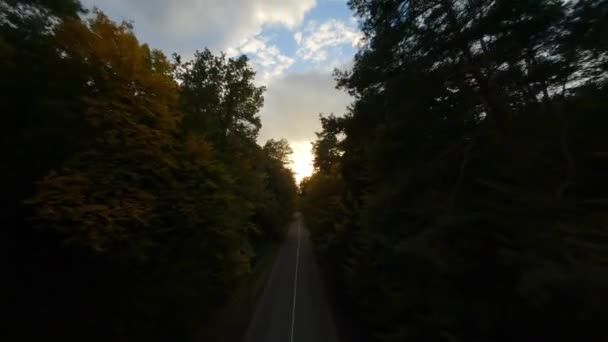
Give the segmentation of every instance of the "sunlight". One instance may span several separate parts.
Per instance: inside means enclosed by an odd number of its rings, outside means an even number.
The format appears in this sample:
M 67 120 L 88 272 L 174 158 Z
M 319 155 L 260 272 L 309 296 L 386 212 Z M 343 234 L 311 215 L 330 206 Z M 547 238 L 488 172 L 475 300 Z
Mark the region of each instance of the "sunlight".
M 303 141 L 299 142 L 293 142 L 289 144 L 293 150 L 292 161 L 290 168 L 294 171 L 296 180 L 299 184 L 303 178 L 311 175 L 313 171 L 313 162 L 312 147 L 310 141 Z

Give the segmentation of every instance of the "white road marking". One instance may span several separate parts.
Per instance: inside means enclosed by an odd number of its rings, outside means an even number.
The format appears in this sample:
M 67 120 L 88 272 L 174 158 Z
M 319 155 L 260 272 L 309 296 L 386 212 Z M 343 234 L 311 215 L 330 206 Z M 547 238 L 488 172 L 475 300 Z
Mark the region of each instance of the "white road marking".
M 298 270 L 299 262 L 300 240 L 301 219 L 298 222 L 298 238 L 296 254 L 295 276 L 294 279 L 294 288 L 293 303 L 292 314 L 291 331 L 290 342 L 293 342 L 294 334 L 295 318 L 296 308 L 297 286 Z

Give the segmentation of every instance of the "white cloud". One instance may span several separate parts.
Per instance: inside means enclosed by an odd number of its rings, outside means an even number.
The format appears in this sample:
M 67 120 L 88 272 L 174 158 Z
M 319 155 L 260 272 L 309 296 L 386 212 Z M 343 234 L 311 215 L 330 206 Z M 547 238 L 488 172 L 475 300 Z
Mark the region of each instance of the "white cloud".
M 346 112 L 346 108 L 352 99 L 345 93 L 335 89 L 335 82 L 328 70 L 335 66 L 340 66 L 352 57 L 349 47 L 356 45 L 361 36 L 354 21 L 331 20 L 318 24 L 312 21 L 302 27 L 303 18 L 316 4 L 318 0 L 182 0 L 178 1 L 160 0 L 82 0 L 86 6 L 97 6 L 115 20 L 134 20 L 137 37 L 154 47 L 162 49 L 167 53 L 177 52 L 189 57 L 195 50 L 207 47 L 213 51 L 224 50 L 230 56 L 243 53 L 248 55 L 258 73 L 256 82 L 269 86 L 265 96 L 265 104 L 260 113 L 263 123 L 259 141 L 262 142 L 270 138 L 285 138 L 293 143 L 302 142 L 298 147 L 301 155 L 306 155 L 306 144 L 315 139 L 314 131 L 320 131 L 319 113 L 340 115 Z M 263 33 L 270 26 L 279 26 L 289 29 L 298 47 L 294 55 L 286 55 L 276 43 L 272 43 Z M 314 70 L 297 73 L 287 73 L 296 60 L 304 61 L 298 66 L 306 68 L 313 66 Z M 306 165 L 310 162 L 306 161 L 299 165 Z
M 228 49 L 228 55 L 245 54 L 249 56 L 257 72 L 257 82 L 264 84 L 270 83 L 272 79 L 279 77 L 294 63 L 293 59 L 283 54 L 276 45 L 269 45 L 266 38 L 260 36 L 256 36 L 244 40 L 235 48 Z
M 296 32 L 294 35 L 294 39 L 298 45 L 300 45 L 302 40 L 302 32 Z
M 260 113 L 263 124 L 259 141 L 263 142 L 271 138 L 285 138 L 292 142 L 311 141 L 315 139 L 314 132 L 320 131 L 319 113 L 328 114 L 333 113 L 337 115 L 343 115 L 353 99 L 343 91 L 335 89 L 335 81 L 330 74 L 319 70 L 300 73 L 290 73 L 271 82 L 265 95 L 265 104 Z
M 361 43 L 362 37 L 362 33 L 357 29 L 356 22 L 352 20 L 348 22 L 340 21 L 335 19 L 331 19 L 321 24 L 314 22 L 309 23 L 304 32 L 304 36 L 301 41 L 300 47 L 297 52 L 297 56 L 305 60 L 310 60 L 318 64 L 327 60 L 330 52 L 334 55 L 337 47 L 348 45 L 355 47 Z
M 144 40 L 168 51 L 189 52 L 194 49 L 206 47 L 216 50 L 226 49 L 235 45 L 260 31 L 264 25 L 278 25 L 293 29 L 302 22 L 306 13 L 316 5 L 316 0 L 184 0 L 178 1 L 154 0 L 83 0 L 84 4 L 88 6 L 96 6 L 112 15 L 116 19 L 126 19 L 135 21 L 136 31 L 142 34 Z

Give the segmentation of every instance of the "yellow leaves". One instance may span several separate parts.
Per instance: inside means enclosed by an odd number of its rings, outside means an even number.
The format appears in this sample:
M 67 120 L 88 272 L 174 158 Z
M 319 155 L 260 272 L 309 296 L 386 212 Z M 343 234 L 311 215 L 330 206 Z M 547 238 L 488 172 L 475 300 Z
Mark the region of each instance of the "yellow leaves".
M 39 184 L 40 188 L 38 195 L 29 202 L 36 206 L 38 214 L 36 220 L 47 229 L 49 225 L 69 237 L 66 242 L 86 246 L 97 252 L 102 252 L 129 237 L 130 232 L 144 227 L 148 224 L 155 207 L 156 197 L 148 192 L 135 186 L 117 187 L 109 176 L 101 175 L 91 175 L 78 170 L 66 169 L 59 173 L 52 173 L 44 178 Z
M 117 25 L 102 13 L 97 12 L 95 16 L 86 22 L 75 20 L 66 21 L 59 26 L 56 35 L 58 41 L 69 57 L 81 60 L 92 65 L 99 64 L 106 68 L 106 72 L 126 78 L 134 78 L 145 66 L 144 51 L 140 46 L 129 25 L 125 23 Z
M 253 74 L 236 80 L 239 73 L 251 72 L 248 66 L 233 67 L 224 62 L 214 73 L 199 73 L 192 89 L 208 84 L 221 90 L 214 92 L 194 92 L 190 99 L 181 99 L 177 83 L 173 79 L 174 67 L 162 52 L 139 44 L 128 24 L 116 24 L 99 12 L 93 18 L 82 21 L 65 19 L 57 24 L 44 42 L 45 55 L 29 57 L 32 62 L 52 56 L 48 63 L 23 63 L 24 69 L 32 64 L 38 70 L 19 89 L 48 80 L 57 80 L 35 92 L 23 91 L 25 101 L 36 100 L 26 110 L 36 111 L 30 127 L 21 134 L 17 131 L 8 137 L 24 135 L 20 140 L 57 147 L 59 153 L 51 153 L 42 168 L 36 158 L 29 158 L 37 173 L 28 171 L 28 184 L 15 184 L 27 188 L 51 167 L 59 169 L 39 181 L 37 194 L 28 203 L 29 222 L 43 233 L 55 235 L 44 254 L 58 252 L 62 260 L 64 255 L 88 255 L 76 268 L 69 264 L 65 271 L 87 272 L 92 288 L 82 293 L 97 293 L 100 289 L 121 288 L 126 295 L 137 292 L 141 284 L 151 284 L 142 298 L 135 298 L 123 313 L 137 316 L 144 311 L 143 328 L 153 321 L 166 321 L 163 306 L 185 305 L 211 312 L 212 306 L 228 294 L 236 281 L 251 272 L 255 247 L 249 244 L 250 236 L 248 226 L 260 226 L 255 242 L 271 237 L 281 212 L 290 212 L 283 195 L 282 174 L 255 142 L 253 133 L 227 136 L 227 130 L 237 126 L 260 123 L 254 115 L 261 100 L 261 92 L 250 84 Z M 199 124 L 198 130 L 182 124 L 178 108 L 195 108 L 193 103 L 202 109 L 192 121 Z M 117 318 L 104 325 L 121 336 L 137 332 Z M 11 47 L 0 38 L 0 65 L 19 59 L 10 55 Z M 64 111 L 69 118 L 52 125 L 45 124 Z M 27 147 L 11 154 L 23 152 L 38 156 L 38 149 Z M 216 129 L 226 117 L 230 119 L 223 132 Z M 71 283 L 81 275 L 68 273 L 65 279 Z M 137 274 L 127 274 L 132 265 L 139 266 Z M 258 214 L 267 207 L 272 207 L 264 219 Z M 63 139 L 63 127 L 74 139 Z M 68 284 L 66 293 L 80 284 Z M 18 76 L 20 70 L 3 68 Z M 148 315 L 149 308 L 163 313 Z M 15 114 L 20 114 L 21 106 L 14 106 Z M 58 240 L 69 246 L 53 246 Z M 228 91 L 232 92 L 230 100 L 224 100 Z M 238 121 L 244 114 L 253 117 Z M 56 131 L 46 137 L 48 128 Z M 162 300 L 155 302 L 147 299 L 158 297 Z M 184 312 L 196 312 L 185 306 Z M 12 157 L 8 161 L 26 159 Z M 18 182 L 26 177 L 14 177 Z
M 189 135 L 187 138 L 185 143 L 187 151 L 194 157 L 196 161 L 205 164 L 210 162 L 213 158 L 213 148 L 211 144 L 202 137 L 197 135 Z
M 181 119 L 180 115 L 173 110 L 178 100 L 178 87 L 171 75 L 171 64 L 160 50 L 152 50 L 146 45 L 140 45 L 132 30 L 131 24 L 125 23 L 117 24 L 98 11 L 95 16 L 87 21 L 69 20 L 62 23 L 57 30 L 56 39 L 66 57 L 84 66 L 89 72 L 89 84 L 94 94 L 96 103 L 104 108 L 95 112 L 102 117 L 89 118 L 95 122 L 113 121 L 111 114 L 116 112 L 117 102 L 122 112 L 139 122 L 143 122 L 152 127 L 167 130 L 174 130 Z
M 232 259 L 234 266 L 234 272 L 236 276 L 239 276 L 247 274 L 251 271 L 251 262 L 252 256 L 246 251 L 242 249 L 233 254 Z

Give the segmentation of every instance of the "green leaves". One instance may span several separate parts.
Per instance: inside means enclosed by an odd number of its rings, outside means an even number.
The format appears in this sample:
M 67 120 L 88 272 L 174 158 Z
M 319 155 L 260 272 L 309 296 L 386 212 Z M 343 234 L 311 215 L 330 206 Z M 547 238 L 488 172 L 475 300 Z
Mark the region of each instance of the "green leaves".
M 228 58 L 224 55 L 215 56 L 208 50 L 196 51 L 194 61 L 181 63 L 180 58 L 176 58 L 176 78 L 181 81 L 181 89 L 182 109 L 184 113 L 184 121 L 183 126 L 185 130 L 207 135 L 223 144 L 231 136 L 239 136 L 249 139 L 255 139 L 261 126 L 260 118 L 256 115 L 263 104 L 263 97 L 264 87 L 256 87 L 253 83 L 255 72 L 248 64 L 247 56 L 241 56 L 237 58 Z
M 213 55 L 208 49 L 196 54 L 192 63 L 170 62 L 162 52 L 139 43 L 130 23 L 115 23 L 99 11 L 86 19 L 78 18 L 79 3 L 60 0 L 46 3 L 38 1 L 10 1 L 17 6 L 47 6 L 36 19 L 10 12 L 11 25 L 0 24 L 0 86 L 6 130 L 1 147 L 6 160 L 0 173 L 3 189 L 0 219 L 9 232 L 6 247 L 20 276 L 14 277 L 15 293 L 31 302 L 11 310 L 35 312 L 17 326 L 35 325 L 37 329 L 19 328 L 25 340 L 41 337 L 65 340 L 185 340 L 199 334 L 204 321 L 214 316 L 234 289 L 249 275 L 269 242 L 281 238 L 295 211 L 296 184 L 287 164 L 291 152 L 286 140 L 268 142 L 264 149 L 255 142 L 261 124 L 258 111 L 263 102 L 263 88 L 252 84 L 255 74 L 246 57 L 230 58 Z M 8 9 L 0 1 L 0 10 Z M 51 12 L 57 18 L 45 18 Z
M 335 73 L 338 84 L 356 98 L 345 119 L 321 118 L 323 129 L 315 143 L 315 174 L 302 185 L 302 209 L 319 250 L 347 294 L 345 300 L 354 302 L 374 340 L 473 341 L 569 340 L 581 337 L 605 339 L 599 322 L 589 317 L 608 317 L 606 310 L 599 310 L 581 293 L 587 293 L 607 304 L 599 288 L 605 281 L 606 239 L 596 231 L 604 223 L 602 199 L 608 194 L 607 181 L 598 175 L 608 170 L 600 155 L 588 152 L 607 149 L 604 133 L 593 127 L 605 127 L 599 108 L 606 110 L 606 55 L 603 40 L 586 40 L 602 30 L 601 19 L 605 17 L 606 1 L 461 1 L 451 0 L 393 1 L 353 0 L 348 3 L 360 19 L 367 41 L 357 55 L 352 71 Z

